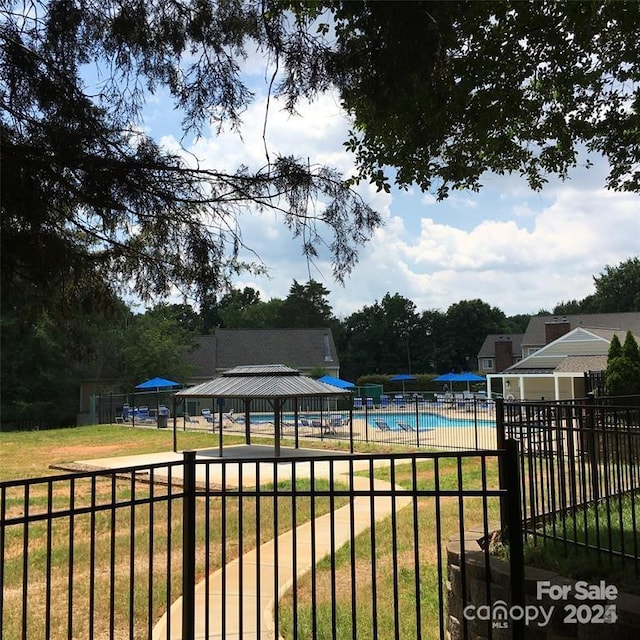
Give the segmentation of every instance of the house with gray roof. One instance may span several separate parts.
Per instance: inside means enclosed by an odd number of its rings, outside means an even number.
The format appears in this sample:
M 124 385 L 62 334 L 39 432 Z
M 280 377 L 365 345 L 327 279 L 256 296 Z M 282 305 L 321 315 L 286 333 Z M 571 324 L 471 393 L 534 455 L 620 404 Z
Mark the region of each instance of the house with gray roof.
M 327 328 L 307 329 L 217 329 L 215 334 L 196 337 L 197 346 L 195 350 L 184 354 L 184 359 L 190 367 L 192 372 L 189 378 L 180 382 L 188 386 L 198 384 L 218 377 L 225 371 L 239 366 L 284 364 L 307 375 L 321 368 L 329 375 L 339 378 L 339 361 L 331 330 Z M 92 395 L 102 395 L 104 390 L 117 384 L 117 378 L 114 371 L 110 376 L 106 376 L 99 380 L 89 379 L 81 381 L 79 397 L 79 414 L 88 414 Z
M 608 352 L 612 338 L 616 334 L 622 343 L 629 329 L 637 340 L 640 335 L 640 313 L 622 313 L 618 314 L 598 314 L 567 316 L 537 316 L 532 318 L 522 341 L 523 358 L 500 373 L 487 375 L 488 394 L 501 385 L 505 399 L 528 400 L 552 399 L 561 400 L 578 398 L 586 396 L 585 374 L 606 370 Z
M 523 334 L 491 334 L 486 337 L 477 356 L 477 368 L 480 373 L 485 374 L 501 372 L 519 361 L 522 357 L 522 342 Z
M 185 355 L 187 362 L 192 365 L 193 370 L 189 382 L 195 384 L 218 377 L 225 371 L 239 366 L 254 365 L 284 364 L 306 375 L 322 367 L 331 376 L 339 377 L 339 361 L 331 330 L 327 328 L 318 329 L 217 329 L 215 334 L 199 337 L 197 350 Z
M 624 313 L 578 314 L 564 315 L 545 315 L 533 316 L 529 322 L 521 343 L 522 357 L 526 358 L 561 336 L 577 328 L 582 327 L 624 330 L 630 330 L 635 335 L 640 335 L 640 312 L 626 312 Z

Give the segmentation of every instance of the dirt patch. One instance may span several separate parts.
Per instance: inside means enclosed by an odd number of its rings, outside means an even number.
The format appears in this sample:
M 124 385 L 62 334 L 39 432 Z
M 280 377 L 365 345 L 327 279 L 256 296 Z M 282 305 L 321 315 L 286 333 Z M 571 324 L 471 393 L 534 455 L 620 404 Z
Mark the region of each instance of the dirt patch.
M 119 443 L 108 445 L 80 445 L 60 447 L 55 447 L 50 450 L 50 456 L 58 458 L 79 459 L 90 459 L 102 457 L 108 457 L 112 454 L 121 454 L 123 450 L 123 445 Z
M 78 472 L 95 471 L 102 470 L 101 467 L 89 465 L 81 463 L 76 463 L 72 462 L 66 463 L 56 463 L 49 465 L 49 469 L 65 471 L 72 472 Z

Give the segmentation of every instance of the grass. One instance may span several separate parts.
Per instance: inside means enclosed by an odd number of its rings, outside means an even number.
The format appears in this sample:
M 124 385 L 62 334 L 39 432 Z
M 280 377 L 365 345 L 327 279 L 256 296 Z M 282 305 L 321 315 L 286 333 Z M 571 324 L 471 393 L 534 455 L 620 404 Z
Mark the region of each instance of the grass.
M 0 481 L 21 478 L 37 477 L 63 473 L 59 470 L 49 469 L 50 465 L 65 463 L 81 460 L 119 455 L 130 455 L 168 451 L 173 450 L 173 433 L 171 429 L 154 429 L 121 425 L 96 425 L 73 428 L 22 432 L 0 432 Z M 218 446 L 218 434 L 200 432 L 178 431 L 177 438 L 178 450 Z M 244 442 L 244 438 L 239 436 L 225 436 L 225 443 L 230 444 Z
M 638 494 L 634 496 L 614 496 L 569 515 L 563 520 L 545 524 L 540 530 L 541 536 L 529 536 L 525 544 L 525 564 L 552 571 L 569 578 L 595 583 L 606 577 L 607 583 L 616 585 L 619 590 L 640 595 L 640 578 L 636 575 L 631 559 L 624 563 L 617 557 L 609 553 L 580 545 L 599 546 L 612 551 L 637 554 L 639 545 L 637 515 L 638 505 Z M 508 549 L 497 548 L 495 554 L 506 558 Z M 565 540 L 541 537 L 545 535 L 557 537 Z
M 87 629 L 92 628 L 96 637 L 110 637 L 113 626 L 116 636 L 148 637 L 147 619 L 157 620 L 181 592 L 182 513 L 181 502 L 162 501 L 173 489 L 163 484 L 95 476 L 85 479 L 57 480 L 50 491 L 47 482 L 31 485 L 26 495 L 24 488 L 9 488 L 3 500 L 6 517 L 18 517 L 28 508 L 30 514 L 70 507 L 109 505 L 136 496 L 136 509 L 111 507 L 50 522 L 37 521 L 27 525 L 9 525 L 4 539 L 3 618 L 0 622 L 3 638 L 44 638 L 46 618 L 50 620 L 51 638 L 88 637 Z M 49 465 L 107 456 L 157 452 L 172 450 L 172 433 L 162 430 L 105 425 L 48 431 L 1 433 L 0 442 L 2 480 L 62 474 Z M 198 579 L 254 547 L 310 519 L 310 502 L 296 500 L 295 513 L 286 492 L 281 498 L 248 496 L 198 497 L 196 574 Z M 179 449 L 216 447 L 218 438 L 209 433 L 178 433 Z M 319 497 L 314 502 L 315 514 L 324 514 L 332 505 L 329 497 Z M 25 625 L 22 618 L 23 583 L 29 596 Z M 309 481 L 301 478 L 296 482 L 296 491 L 309 491 Z M 317 479 L 313 488 L 328 491 L 329 485 Z M 225 436 L 225 443 L 244 442 L 243 437 Z M 277 485 L 281 492 L 291 491 L 290 481 Z M 51 596 L 44 587 L 48 574 L 51 578 Z M 256 513 L 259 509 L 262 526 L 256 527 Z M 152 556 L 151 564 L 137 559 Z M 340 506 L 345 501 L 336 499 L 333 506 Z M 68 559 L 73 550 L 73 570 Z M 242 538 L 238 533 L 242 520 Z
M 168 511 L 159 503 L 136 506 L 133 520 L 129 509 L 76 516 L 74 522 L 34 523 L 28 529 L 27 591 L 29 595 L 28 638 L 43 638 L 43 618 L 51 615 L 52 638 L 82 637 L 91 623 L 97 637 L 108 636 L 112 625 L 116 630 L 132 626 L 134 637 L 147 637 L 147 609 L 156 620 L 180 593 L 182 523 L 180 504 Z M 349 637 L 416 637 L 418 624 L 424 638 L 438 638 L 440 602 L 438 560 L 446 572 L 445 548 L 447 539 L 460 530 L 458 497 L 418 498 L 415 510 L 407 507 L 391 517 L 356 538 L 354 545 L 338 549 L 333 563 L 326 559 L 299 581 L 297 593 L 286 595 L 281 602 L 279 624 L 284 637 L 310 637 L 315 629 L 318 638 Z M 36 432 L 0 433 L 0 480 L 60 474 L 49 465 L 113 455 L 160 452 L 173 449 L 172 431 L 114 425 Z M 310 501 L 298 499 L 293 513 L 290 498 L 231 497 L 198 499 L 197 578 L 310 517 Z M 490 459 L 483 474 L 477 458 L 443 458 L 411 465 L 398 461 L 393 469 L 376 468 L 375 477 L 406 488 L 455 490 L 497 486 L 497 464 Z M 578 579 L 597 580 L 606 575 L 607 581 L 633 593 L 640 593 L 640 586 L 629 573 L 618 572 L 609 556 L 601 557 L 557 543 L 533 544 L 526 547 L 526 562 Z M 44 487 L 30 490 L 29 510 L 45 510 L 50 503 L 61 509 L 73 497 L 76 506 L 127 499 L 134 492 L 139 500 L 166 495 L 171 489 L 153 484 L 101 478 L 79 481 L 48 496 Z M 23 530 L 8 531 L 5 542 L 3 638 L 22 638 L 22 586 L 24 570 Z M 633 548 L 630 502 L 601 504 L 597 525 L 601 536 L 608 537 L 606 522 L 614 533 L 621 528 L 617 516 L 622 513 L 623 530 L 627 533 L 617 547 Z M 568 521 L 563 535 L 580 541 L 596 539 L 596 513 L 593 509 Z M 216 447 L 218 434 L 178 431 L 178 449 Z M 480 497 L 463 498 L 463 527 L 482 523 L 484 505 Z M 314 505 L 316 516 L 344 504 L 345 498 L 318 498 Z M 5 503 L 8 517 L 24 508 L 24 496 L 8 494 Z M 47 564 L 51 563 L 52 593 L 49 615 L 43 587 Z M 358 452 L 393 452 L 407 449 L 356 444 Z M 498 520 L 498 500 L 487 499 L 489 520 Z M 255 527 L 257 509 L 262 522 L 278 522 L 278 531 Z M 68 568 L 69 540 L 74 539 L 75 567 L 71 575 Z M 318 442 L 316 448 L 346 449 L 348 443 Z M 152 571 L 135 557 L 153 554 Z M 225 444 L 245 442 L 242 436 L 225 436 Z M 309 481 L 298 480 L 296 490 L 307 493 Z M 314 490 L 327 491 L 331 488 L 316 479 Z M 94 621 L 88 620 L 89 601 L 94 601 Z M 204 555 L 205 528 L 208 533 L 208 556 Z M 292 489 L 286 482 L 278 485 L 280 491 Z M 111 532 L 115 530 L 115 546 L 110 548 Z M 167 556 L 168 537 L 174 550 Z M 71 602 L 68 597 L 70 579 L 73 585 Z M 113 599 L 114 619 L 108 617 Z M 242 540 L 239 535 L 239 521 L 243 522 Z M 226 512 L 224 535 L 221 513 Z M 52 550 L 50 559 L 45 550 L 50 543 Z M 296 606 L 296 630 L 292 611 Z M 115 587 L 111 589 L 111 566 Z
M 440 597 L 438 567 L 438 549 L 442 570 L 446 576 L 446 541 L 460 529 L 458 498 L 448 497 L 439 499 L 419 498 L 415 512 L 409 505 L 396 514 L 395 535 L 393 517 L 387 518 L 356 538 L 353 548 L 347 544 L 337 552 L 333 564 L 328 560 L 319 563 L 315 571 L 300 580 L 297 594 L 290 593 L 280 602 L 280 626 L 283 637 L 312 637 L 314 629 L 318 638 L 351 637 L 366 640 L 370 638 L 416 638 L 419 625 L 422 638 L 438 638 L 440 631 Z M 437 471 L 432 460 L 418 463 L 414 471 L 409 464 L 399 464 L 394 468 L 393 479 L 396 484 L 408 489 L 433 490 L 437 479 L 441 489 L 480 489 L 483 483 L 483 473 L 476 457 L 463 459 L 459 467 L 456 459 L 439 459 Z M 465 527 L 482 523 L 483 498 L 465 497 L 462 502 Z M 489 459 L 486 469 L 486 487 L 497 488 L 497 463 Z M 489 498 L 487 502 L 489 520 L 499 518 L 498 498 Z M 375 474 L 377 478 L 389 481 L 392 475 L 389 469 L 378 469 Z M 293 615 L 294 606 L 297 614 L 295 630 Z

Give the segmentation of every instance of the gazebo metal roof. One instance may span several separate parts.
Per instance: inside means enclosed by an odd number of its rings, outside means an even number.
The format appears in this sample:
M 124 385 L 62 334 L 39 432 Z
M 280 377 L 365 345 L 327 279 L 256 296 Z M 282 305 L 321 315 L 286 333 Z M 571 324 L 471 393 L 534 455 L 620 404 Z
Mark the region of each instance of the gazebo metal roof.
M 199 397 L 241 399 L 265 399 L 307 397 L 320 397 L 348 395 L 348 391 L 338 388 L 303 375 L 297 370 L 283 365 L 259 365 L 241 366 L 224 372 L 221 377 L 180 391 L 174 394 L 178 397 Z
M 281 364 L 239 366 L 226 371 L 218 378 L 181 390 L 174 394 L 174 399 L 179 401 L 188 398 L 218 398 L 243 400 L 248 408 L 253 399 L 266 399 L 271 401 L 274 410 L 275 444 L 276 456 L 280 455 L 280 434 L 282 406 L 287 399 L 317 397 L 350 396 L 350 392 L 303 375 L 297 370 Z M 248 443 L 250 434 L 248 410 L 245 414 L 245 430 Z M 222 429 L 220 429 L 219 449 L 222 455 Z M 176 446 L 174 420 L 174 449 Z

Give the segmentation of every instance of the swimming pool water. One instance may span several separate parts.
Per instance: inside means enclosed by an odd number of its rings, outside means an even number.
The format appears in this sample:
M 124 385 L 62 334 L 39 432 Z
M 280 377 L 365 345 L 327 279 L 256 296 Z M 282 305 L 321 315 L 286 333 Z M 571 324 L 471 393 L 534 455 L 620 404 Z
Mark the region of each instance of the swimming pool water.
M 419 430 L 423 429 L 453 427 L 473 427 L 476 423 L 472 418 L 453 418 L 430 412 L 419 412 L 417 425 Z M 405 422 L 415 428 L 416 426 L 416 416 L 415 412 L 400 412 L 386 413 L 369 413 L 367 417 L 370 426 L 375 427 L 373 420 L 384 420 L 392 429 L 396 429 L 398 421 Z M 490 420 L 485 420 L 477 419 L 477 426 L 484 427 L 495 428 L 495 422 Z M 354 413 L 354 417 L 365 418 L 365 413 Z
M 472 418 L 453 418 L 441 415 L 437 413 L 420 411 L 418 415 L 418 430 L 435 428 L 458 427 L 464 428 L 473 427 L 475 423 Z M 370 427 L 375 428 L 374 420 L 385 420 L 390 428 L 396 430 L 398 421 L 406 422 L 412 427 L 416 428 L 416 412 L 373 412 L 353 412 L 354 419 L 367 419 Z M 264 423 L 273 422 L 273 415 L 257 414 L 251 414 L 251 423 Z M 495 428 L 495 421 L 477 419 L 477 427 Z M 283 414 L 283 420 L 293 422 L 295 414 Z

